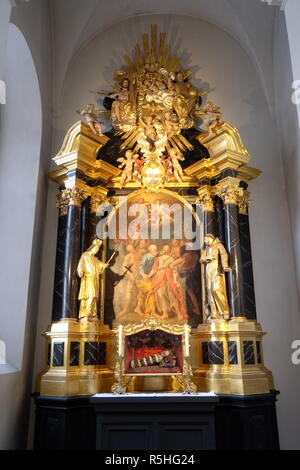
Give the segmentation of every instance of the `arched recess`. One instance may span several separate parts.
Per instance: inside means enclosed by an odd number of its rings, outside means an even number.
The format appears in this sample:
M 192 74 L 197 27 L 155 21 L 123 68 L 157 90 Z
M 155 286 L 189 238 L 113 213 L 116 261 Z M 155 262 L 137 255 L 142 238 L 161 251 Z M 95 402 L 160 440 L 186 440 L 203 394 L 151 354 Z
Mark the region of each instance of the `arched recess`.
M 0 339 L 6 343 L 6 362 L 18 370 L 22 370 L 22 365 L 29 290 L 31 259 L 34 240 L 34 227 L 38 178 L 40 161 L 42 130 L 42 111 L 40 90 L 36 71 L 32 56 L 25 38 L 17 26 L 10 24 L 8 35 L 5 68 L 5 79 L 7 90 L 6 103 L 1 110 L 0 133 L 0 218 L 1 222 L 0 239 L 2 252 L 1 259 L 1 269 L 2 273 L 0 287 L 1 306 L 0 315 Z
M 186 16 L 208 22 L 227 32 L 241 44 L 253 62 L 263 87 L 265 96 L 269 104 L 271 111 L 273 98 L 272 89 L 269 84 L 272 79 L 272 47 L 273 21 L 276 9 L 264 4 L 258 0 L 251 1 L 243 0 L 203 0 L 197 2 L 190 0 L 183 2 L 179 0 L 152 0 L 151 4 L 144 0 L 133 0 L 125 2 L 120 0 L 115 0 L 111 4 L 107 2 L 104 12 L 102 3 L 96 0 L 89 0 L 83 12 L 80 0 L 64 0 L 64 2 L 55 2 L 54 9 L 54 14 L 57 19 L 56 26 L 57 55 L 56 59 L 55 90 L 55 105 L 59 107 L 60 103 L 60 94 L 67 71 L 73 58 L 96 36 L 104 32 L 113 25 L 130 19 L 150 15 L 157 15 L 168 18 L 172 15 Z

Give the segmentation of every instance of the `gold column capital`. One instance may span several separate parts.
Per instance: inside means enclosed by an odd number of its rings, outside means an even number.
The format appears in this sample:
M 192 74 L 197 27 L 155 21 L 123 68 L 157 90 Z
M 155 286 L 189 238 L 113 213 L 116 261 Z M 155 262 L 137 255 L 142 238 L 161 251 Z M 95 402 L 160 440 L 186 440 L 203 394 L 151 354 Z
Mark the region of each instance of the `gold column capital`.
M 248 215 L 248 209 L 251 203 L 250 194 L 248 191 L 244 190 L 243 189 L 243 193 L 239 198 L 238 202 L 239 208 L 239 213 L 244 215 Z
M 199 197 L 196 202 L 196 204 L 198 204 L 202 207 L 204 212 L 214 212 L 214 203 L 210 187 L 208 186 L 204 186 L 206 187 L 200 188 L 197 191 L 199 195 Z
M 108 191 L 107 189 L 98 187 L 96 192 L 92 193 L 91 196 L 90 209 L 92 213 L 96 213 L 99 206 L 105 202 L 108 202 L 107 195 Z
M 217 195 L 223 200 L 224 204 L 232 204 L 237 205 L 239 204 L 239 200 L 243 197 L 244 189 L 239 187 L 239 181 L 234 178 L 225 178 L 220 184 L 219 182 L 218 188 L 216 192 L 216 196 Z
M 60 211 L 60 215 L 66 215 L 68 210 L 68 207 L 73 205 L 81 207 L 82 201 L 87 197 L 87 193 L 80 189 L 75 187 L 71 188 L 70 188 L 62 190 L 57 196 L 57 200 L 56 207 L 61 210 Z

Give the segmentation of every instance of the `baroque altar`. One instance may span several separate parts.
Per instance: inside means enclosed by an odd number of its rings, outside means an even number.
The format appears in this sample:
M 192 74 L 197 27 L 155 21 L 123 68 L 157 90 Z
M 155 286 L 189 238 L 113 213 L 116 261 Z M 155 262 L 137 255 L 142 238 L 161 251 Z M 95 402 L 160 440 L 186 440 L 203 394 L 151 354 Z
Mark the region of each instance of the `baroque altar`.
M 182 69 L 179 58 L 172 55 L 164 33 L 159 34 L 153 25 L 150 35 L 143 35 L 143 48 L 137 45 L 132 58 L 126 57 L 123 68 L 115 72 L 113 91 L 99 91 L 102 109 L 90 104 L 78 112 L 82 118 L 68 131 L 60 151 L 53 159 L 58 168 L 48 176 L 60 186 L 57 201 L 59 215 L 52 323 L 45 334 L 47 346 L 47 365 L 40 378 L 39 389 L 40 397 L 88 397 L 92 395 L 159 392 L 184 394 L 211 393 L 230 399 L 268 397 L 274 402 L 272 373 L 264 366 L 263 347 L 263 331 L 257 320 L 252 263 L 249 217 L 250 193 L 247 187 L 261 172 L 249 165 L 251 158 L 236 128 L 224 119 L 220 108 L 207 100 L 208 91 L 194 88 L 191 71 Z M 112 129 L 105 133 L 103 118 L 111 122 Z

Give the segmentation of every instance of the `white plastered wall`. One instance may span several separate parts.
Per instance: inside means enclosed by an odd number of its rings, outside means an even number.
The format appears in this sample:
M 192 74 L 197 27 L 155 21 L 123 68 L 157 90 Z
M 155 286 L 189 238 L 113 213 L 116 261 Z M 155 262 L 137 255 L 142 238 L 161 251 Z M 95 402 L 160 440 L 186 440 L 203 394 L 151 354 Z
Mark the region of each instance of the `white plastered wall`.
M 7 14 L 5 24 L 1 25 L 1 46 L 5 43 L 5 58 L 0 57 L 0 63 L 7 86 L 6 104 L 1 106 L 0 141 L 0 190 L 1 194 L 0 207 L 1 221 L 0 238 L 2 250 L 0 330 L 0 338 L 6 342 L 6 365 L 0 365 L 0 449 L 20 449 L 26 447 L 27 439 L 29 411 L 37 316 L 37 304 L 40 275 L 40 250 L 41 238 L 44 228 L 42 220 L 45 211 L 43 207 L 47 190 L 46 172 L 49 165 L 51 126 L 49 131 L 49 124 L 51 116 L 51 62 L 48 0 L 32 0 L 12 9 L 11 19 Z M 1 8 L 6 0 L 1 0 Z
M 6 357 L 7 365 L 0 366 L 0 399 L 1 407 L 0 438 L 4 447 L 10 438 L 10 430 L 14 425 L 14 419 L 20 410 L 16 405 L 12 413 L 12 403 L 21 400 L 26 388 L 26 382 L 24 358 L 24 345 L 27 316 L 29 286 L 36 204 L 36 192 L 38 177 L 42 130 L 42 116 L 40 95 L 38 81 L 30 51 L 20 30 L 14 25 L 10 24 L 7 45 L 11 52 L 6 56 L 5 79 L 7 86 L 7 102 L 2 112 L 0 146 L 0 217 L 2 221 L 0 232 L 2 251 L 2 262 L 0 292 L 1 303 L 0 320 L 0 338 L 6 343 Z M 22 69 L 22 76 L 17 72 Z M 30 108 L 30 118 L 28 113 Z

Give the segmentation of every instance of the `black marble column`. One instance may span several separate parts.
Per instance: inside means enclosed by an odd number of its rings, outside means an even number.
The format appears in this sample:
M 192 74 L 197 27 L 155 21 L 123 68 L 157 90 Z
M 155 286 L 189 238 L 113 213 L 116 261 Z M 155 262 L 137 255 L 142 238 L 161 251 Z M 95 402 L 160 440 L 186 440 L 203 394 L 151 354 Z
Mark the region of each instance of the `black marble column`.
M 199 199 L 199 204 L 201 205 L 203 212 L 203 236 L 209 234 L 216 235 L 216 215 L 214 203 L 210 190 L 212 189 L 208 185 L 203 187 L 198 190 L 200 198 Z M 210 307 L 208 301 L 208 296 L 206 284 L 205 279 L 205 267 L 202 263 L 201 268 L 201 282 L 202 286 L 201 290 L 201 294 L 202 314 L 201 323 L 205 322 L 205 317 L 208 317 L 210 312 Z
M 238 209 L 238 205 L 225 202 L 224 206 L 225 214 L 225 242 L 229 257 L 229 262 L 232 272 L 228 274 L 228 299 L 232 317 L 245 317 L 243 302 L 244 297 L 243 290 L 242 261 L 240 242 L 239 231 Z
M 96 212 L 91 212 L 90 210 L 89 217 L 87 228 L 87 234 L 88 246 L 90 245 L 97 236 L 97 226 L 100 221 L 100 216 L 99 218 L 96 214 Z M 97 256 L 100 256 L 100 252 L 99 255 Z
M 216 235 L 216 213 L 211 211 L 204 211 L 204 235 L 209 234 Z
M 224 211 L 224 207 L 222 199 L 218 197 L 215 198 L 216 222 L 216 235 L 219 239 L 224 246 L 225 244 L 225 230 Z
M 244 314 L 248 319 L 256 320 L 257 318 L 255 296 L 252 259 L 251 243 L 250 234 L 249 218 L 248 214 L 244 213 L 242 214 L 240 213 L 238 217 L 239 223 L 239 230 L 241 251 L 242 261 L 243 285 L 244 299 L 244 305 L 245 309 Z
M 73 205 L 68 207 L 67 221 L 66 242 L 64 264 L 63 296 L 62 309 L 62 318 L 77 318 L 78 314 L 78 294 L 79 280 L 77 274 L 77 268 L 80 255 L 80 216 L 81 211 L 80 207 Z
M 199 197 L 198 203 L 201 207 L 203 212 L 203 224 L 204 226 L 203 235 L 209 234 L 216 235 L 216 216 L 214 202 L 213 198 L 211 194 L 211 187 L 206 184 L 198 189 Z
M 90 200 L 90 196 L 83 201 L 81 208 L 80 232 L 80 252 L 83 253 L 90 245 L 90 237 L 91 239 L 90 232 Z
M 58 321 L 67 318 L 77 318 L 78 314 L 78 294 L 79 280 L 76 272 L 80 254 L 80 237 L 81 215 L 81 208 L 76 205 L 69 205 L 66 209 L 68 214 L 59 216 L 57 247 L 53 303 L 53 308 L 52 321 Z
M 55 274 L 54 283 L 53 304 L 52 311 L 52 321 L 57 321 L 61 319 L 62 305 L 63 296 L 62 295 L 63 290 L 64 270 L 64 257 L 65 253 L 66 233 L 67 219 L 67 215 L 60 215 L 58 223 L 57 242 L 56 255 Z
M 87 198 L 86 202 L 87 206 L 86 211 L 87 216 L 86 219 L 86 238 L 87 248 L 91 244 L 96 236 L 102 238 L 102 233 L 97 234 L 97 226 L 103 218 L 107 218 L 109 214 L 109 206 L 105 203 L 101 197 L 97 196 L 90 198 L 92 197 Z M 101 205 L 103 209 L 106 205 L 108 210 L 101 215 L 97 215 L 97 211 Z M 102 210 L 99 211 L 102 213 Z

